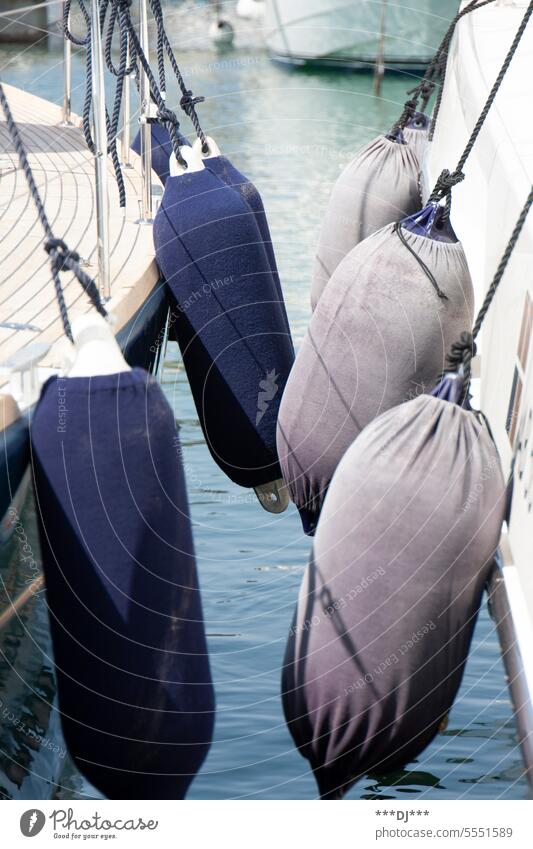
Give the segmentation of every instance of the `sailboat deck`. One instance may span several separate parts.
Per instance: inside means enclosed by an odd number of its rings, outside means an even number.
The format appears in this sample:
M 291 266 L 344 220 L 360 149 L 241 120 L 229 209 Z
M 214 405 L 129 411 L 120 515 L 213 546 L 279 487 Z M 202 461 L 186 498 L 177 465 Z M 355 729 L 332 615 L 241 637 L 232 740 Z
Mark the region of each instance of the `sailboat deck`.
M 4 121 L 0 126 L 0 323 L 30 324 L 30 329 L 0 328 L 0 366 L 30 343 L 43 342 L 51 345 L 64 336 L 55 294 L 48 256 L 44 249 L 44 232 Z M 70 249 L 78 252 L 84 261 L 84 270 L 94 278 L 97 274 L 97 252 L 95 179 L 94 160 L 84 140 L 80 118 L 73 116 L 73 126 L 61 126 L 62 110 L 54 104 L 10 86 L 4 85 L 14 118 L 18 125 L 33 173 L 55 236 L 64 240 Z M 139 224 L 141 185 L 139 156 L 131 153 L 132 167 L 123 169 L 127 201 L 126 211 L 119 208 L 119 197 L 110 156 L 108 162 L 111 295 L 108 310 L 116 317 L 115 330 L 119 330 L 135 312 L 153 288 L 158 278 L 151 226 Z M 61 273 L 65 298 L 71 320 L 92 308 L 77 280 L 70 273 Z M 46 366 L 59 366 L 53 347 L 41 363 Z M 8 379 L 0 376 L 0 386 Z

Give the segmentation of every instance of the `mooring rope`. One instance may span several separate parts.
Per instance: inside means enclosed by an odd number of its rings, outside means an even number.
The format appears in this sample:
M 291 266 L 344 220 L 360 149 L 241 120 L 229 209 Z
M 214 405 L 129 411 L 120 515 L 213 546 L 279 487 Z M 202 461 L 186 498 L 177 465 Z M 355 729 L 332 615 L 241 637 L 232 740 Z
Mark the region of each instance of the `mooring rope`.
M 406 93 L 410 96 L 404 105 L 402 113 L 387 135 L 389 139 L 396 140 L 399 131 L 404 129 L 409 120 L 419 111 L 424 112 L 438 81 L 442 79 L 447 60 L 449 47 L 458 21 L 467 14 L 490 3 L 495 0 L 471 0 L 471 2 L 453 18 L 447 30 L 420 83 Z M 439 108 L 443 88 L 441 84 L 435 109 L 433 123 Z
M 175 113 L 166 107 L 166 103 L 140 43 L 139 39 L 132 22 L 129 10 L 130 0 L 110 0 L 117 5 L 121 27 L 129 34 L 131 46 L 148 79 L 152 96 L 158 108 L 158 119 L 168 129 L 173 151 L 179 164 L 187 169 L 187 163 L 180 151 L 179 129 L 180 123 Z
M 19 130 L 13 118 L 9 104 L 2 85 L 0 82 L 0 103 L 5 116 L 7 129 L 12 140 L 39 216 L 40 221 L 46 236 L 44 248 L 49 255 L 56 297 L 65 334 L 73 342 L 73 337 L 60 278 L 60 271 L 71 271 L 89 297 L 92 304 L 102 316 L 107 317 L 107 312 L 100 298 L 97 287 L 94 281 L 80 266 L 80 257 L 78 253 L 69 249 L 64 241 L 55 237 L 47 216 L 42 199 L 34 178 L 33 174 Z
M 451 194 L 453 186 L 464 179 L 463 169 L 477 139 L 507 71 L 515 54 L 524 32 L 533 12 L 533 0 L 531 1 L 528 6 L 491 90 L 483 108 L 454 171 L 450 172 L 446 168 L 442 171 L 429 198 L 429 202 L 437 202 L 445 198 L 444 220 L 449 217 L 451 206 Z
M 195 106 L 206 99 L 202 96 L 194 96 L 192 91 L 188 89 L 180 70 L 165 29 L 161 4 L 160 0 L 148 0 L 156 23 L 158 34 L 158 62 L 159 60 L 159 45 L 165 49 L 171 66 L 181 91 L 182 95 L 180 102 L 180 106 L 192 122 L 197 136 L 200 140 L 202 152 L 206 154 L 210 151 L 205 134 L 201 126 Z M 161 70 L 163 70 L 162 80 L 164 85 L 164 56 L 159 66 L 160 80 L 161 78 Z
M 111 119 L 106 107 L 107 152 L 111 157 L 119 194 L 119 205 L 123 208 L 126 204 L 126 197 L 125 186 L 117 146 L 117 137 L 121 106 L 124 76 L 134 68 L 127 69 L 127 42 L 120 40 L 120 50 L 119 65 L 116 70 L 110 60 L 110 53 L 111 47 L 103 49 L 107 65 L 117 78 L 112 114 Z M 93 103 L 91 32 L 92 23 L 90 15 L 83 0 L 77 0 L 86 25 L 86 33 L 84 37 L 75 36 L 71 31 L 68 22 L 71 9 L 71 0 L 65 0 L 63 11 L 63 31 L 65 36 L 77 46 L 83 46 L 86 51 L 86 70 L 85 93 L 82 114 L 82 125 L 85 141 L 91 153 L 95 154 L 96 149 L 92 135 L 90 115 Z M 100 9 L 99 27 L 104 31 L 106 15 L 110 0 L 103 0 Z M 109 36 L 109 26 L 106 38 L 106 46 Z

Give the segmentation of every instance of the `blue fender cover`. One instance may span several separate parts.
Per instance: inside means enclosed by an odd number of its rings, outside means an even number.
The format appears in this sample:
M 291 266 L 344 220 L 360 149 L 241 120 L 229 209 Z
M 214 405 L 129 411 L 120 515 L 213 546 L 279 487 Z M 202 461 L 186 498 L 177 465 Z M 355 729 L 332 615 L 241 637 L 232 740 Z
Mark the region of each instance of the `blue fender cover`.
M 227 157 L 221 155 L 205 159 L 205 165 L 222 180 L 237 191 L 249 206 L 255 218 L 265 249 L 270 268 L 278 294 L 287 329 L 290 337 L 289 325 L 286 313 L 282 289 L 270 231 L 266 214 L 261 196 L 255 185 L 233 165 Z
M 212 738 L 215 707 L 180 447 L 173 414 L 157 382 L 140 368 L 126 373 L 88 378 L 50 378 L 44 387 L 31 424 L 32 458 L 46 588 L 56 667 L 62 727 L 68 748 L 77 766 L 93 785 L 110 798 L 182 799 L 207 754 Z
M 164 126 L 156 122 L 151 123 L 152 163 L 152 168 L 157 174 L 163 184 L 164 185 L 170 174 L 169 169 L 169 158 L 173 151 L 172 145 L 168 131 Z M 139 130 L 132 143 L 131 148 L 134 152 L 140 155 L 141 141 Z M 189 142 L 185 136 L 178 132 L 180 144 L 184 146 L 190 146 Z
M 201 424 L 210 452 L 221 469 L 238 485 L 253 487 L 281 477 L 276 448 L 276 426 L 279 404 L 294 357 L 284 309 L 273 279 L 263 241 L 249 206 L 238 193 L 208 169 L 169 178 L 153 225 L 157 262 L 168 285 L 171 304 L 170 326 L 179 344 Z

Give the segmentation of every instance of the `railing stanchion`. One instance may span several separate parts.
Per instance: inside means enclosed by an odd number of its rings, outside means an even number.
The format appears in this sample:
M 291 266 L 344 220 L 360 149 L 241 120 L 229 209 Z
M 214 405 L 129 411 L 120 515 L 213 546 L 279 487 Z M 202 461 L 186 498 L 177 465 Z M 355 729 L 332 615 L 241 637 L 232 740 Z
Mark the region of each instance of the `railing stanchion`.
M 130 75 L 126 74 L 124 78 L 122 99 L 123 105 L 123 123 L 121 137 L 121 163 L 123 167 L 131 168 L 130 153 L 131 139 L 130 132 L 131 110 L 131 104 L 130 95 L 131 91 L 130 84 Z M 129 34 L 127 36 L 128 42 L 126 67 L 129 67 L 130 63 Z
M 109 211 L 106 114 L 104 71 L 104 63 L 100 28 L 99 24 L 100 16 L 100 5 L 99 0 L 91 0 L 92 23 L 91 28 L 91 41 L 89 47 L 92 52 L 93 121 L 94 125 L 96 200 L 97 234 L 98 280 L 101 297 L 107 301 L 111 296 L 109 246 Z
M 71 49 L 72 47 L 71 42 L 64 34 L 63 55 L 63 80 L 64 84 L 63 93 L 63 113 L 62 126 L 72 126 L 71 115 Z M 70 10 L 66 22 L 70 29 Z M 63 10 L 65 5 L 63 1 Z
M 151 223 L 152 219 L 151 154 L 151 127 L 149 122 L 150 114 L 150 89 L 148 77 L 140 64 L 139 73 L 140 115 L 140 148 L 142 179 L 141 223 Z M 141 47 L 149 63 L 149 57 L 147 9 L 146 0 L 139 0 L 139 36 Z

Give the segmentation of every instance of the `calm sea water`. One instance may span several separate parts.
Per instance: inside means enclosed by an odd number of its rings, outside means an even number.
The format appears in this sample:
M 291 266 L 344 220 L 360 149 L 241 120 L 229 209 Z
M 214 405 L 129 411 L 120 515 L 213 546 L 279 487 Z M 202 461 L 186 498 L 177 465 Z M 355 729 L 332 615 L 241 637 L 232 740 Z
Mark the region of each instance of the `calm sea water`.
M 189 798 L 310 799 L 316 797 L 316 786 L 305 762 L 294 748 L 284 722 L 279 694 L 280 666 L 296 596 L 311 546 L 292 507 L 279 517 L 265 513 L 251 494 L 231 484 L 214 464 L 205 445 L 176 344 L 168 344 L 162 383 L 180 424 L 210 651 L 218 705 L 215 741 L 202 771 L 194 783 Z M 235 51 L 217 56 L 206 37 L 205 15 L 192 19 L 181 6 L 169 8 L 168 27 L 191 87 L 208 98 L 199 109 L 205 128 L 223 150 L 260 187 L 268 214 L 295 344 L 300 345 L 310 313 L 309 296 L 313 250 L 330 188 L 338 173 L 359 146 L 390 125 L 397 116 L 410 79 L 398 76 L 385 79 L 380 100 L 373 96 L 370 75 L 286 70 L 271 63 L 260 47 L 260 34 L 249 24 L 238 33 Z M 475 799 L 528 797 L 495 629 L 483 606 L 464 680 L 447 729 L 406 772 L 359 781 L 349 798 Z M 61 56 L 57 49 L 0 50 L 1 76 L 6 81 L 58 102 L 62 93 Z M 72 769 L 65 777 L 61 798 L 96 795 Z M 74 56 L 74 106 L 79 112 L 84 69 L 82 56 Z

